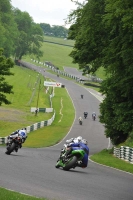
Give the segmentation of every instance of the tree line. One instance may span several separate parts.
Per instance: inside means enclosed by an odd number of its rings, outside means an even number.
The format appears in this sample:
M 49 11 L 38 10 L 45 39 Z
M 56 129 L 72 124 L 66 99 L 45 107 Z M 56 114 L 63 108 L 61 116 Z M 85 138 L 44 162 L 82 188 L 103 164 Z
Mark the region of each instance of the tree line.
M 41 28 L 42 28 L 45 35 L 57 37 L 67 38 L 68 34 L 68 29 L 62 26 L 55 25 L 51 26 L 50 24 L 44 23 L 40 23 Z
M 6 83 L 5 78 L 5 76 L 13 75 L 10 71 L 10 70 L 14 65 L 11 59 L 10 60 L 11 55 L 15 60 L 21 60 L 24 55 L 31 54 L 35 55 L 38 60 L 43 54 L 41 48 L 44 36 L 44 33 L 49 34 L 51 33 L 54 36 L 62 37 L 66 37 L 67 35 L 67 29 L 64 29 L 66 28 L 60 26 L 56 26 L 50 27 L 50 25 L 45 23 L 39 24 L 35 23 L 32 18 L 29 14 L 28 12 L 23 12 L 17 8 L 13 7 L 10 0 L 0 0 L 0 105 L 3 103 L 7 104 L 11 103 L 6 99 L 6 93 L 11 93 L 12 91 L 12 86 Z
M 34 22 L 32 18 L 29 14 L 28 12 L 23 12 L 17 8 L 15 8 L 11 5 L 10 0 L 1 0 L 0 3 L 0 47 L 4 49 L 4 55 L 7 57 L 11 56 L 11 55 L 15 57 L 15 59 L 21 59 L 23 55 L 30 54 L 34 54 L 38 57 L 42 56 L 43 51 L 42 53 L 40 50 L 41 44 L 42 46 L 43 38 L 44 34 L 49 35 L 51 35 L 57 37 L 62 37 L 66 38 L 69 30 L 62 26 L 54 25 L 51 27 L 49 24 L 43 23 L 38 24 Z
M 79 4 L 78 9 L 70 13 L 68 21 L 72 22 L 69 31 L 68 38 L 75 40 L 75 44 L 73 49 L 70 55 L 73 59 L 73 63 L 78 63 L 80 68 L 83 69 L 83 73 L 93 73 L 102 66 L 106 73 L 106 79 L 102 82 L 101 87 L 101 92 L 105 95 L 105 99 L 103 101 L 100 105 L 100 122 L 105 125 L 105 132 L 106 136 L 111 138 L 112 143 L 116 145 L 124 142 L 128 137 L 133 138 L 133 11 L 133 1 L 129 0 L 87 0 L 83 5 Z

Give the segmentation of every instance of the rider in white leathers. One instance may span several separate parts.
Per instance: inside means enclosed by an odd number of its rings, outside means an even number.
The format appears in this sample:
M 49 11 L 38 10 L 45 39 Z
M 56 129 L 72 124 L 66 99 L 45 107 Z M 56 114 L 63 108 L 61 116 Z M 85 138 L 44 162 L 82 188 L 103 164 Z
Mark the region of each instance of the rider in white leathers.
M 8 136 L 8 140 L 10 138 L 14 138 L 19 136 L 20 137 L 22 138 L 22 143 L 24 143 L 27 137 L 27 135 L 26 128 L 24 129 L 16 130 L 15 132 L 11 133 L 12 134 Z

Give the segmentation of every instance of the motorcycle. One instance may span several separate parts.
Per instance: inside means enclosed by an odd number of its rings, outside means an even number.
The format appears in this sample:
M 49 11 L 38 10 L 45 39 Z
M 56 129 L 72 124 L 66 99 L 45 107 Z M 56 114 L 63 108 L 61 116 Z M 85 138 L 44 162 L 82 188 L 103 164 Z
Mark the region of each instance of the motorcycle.
M 14 151 L 16 151 L 17 152 L 20 147 L 21 149 L 22 145 L 22 138 L 19 136 L 15 137 L 9 136 L 7 140 L 7 151 L 5 153 L 9 155 Z
M 88 115 L 88 113 L 86 112 L 84 112 L 84 118 L 86 119 Z
M 79 167 L 80 167 L 80 164 L 78 163 L 82 163 L 82 160 L 85 154 L 85 151 L 82 149 L 74 150 L 73 149 L 69 155 L 67 155 L 67 151 L 69 151 L 70 147 L 68 148 L 66 144 L 64 144 L 64 148 L 61 152 L 60 158 L 58 160 L 55 166 L 56 168 L 60 168 L 60 166 L 63 170 L 68 171 L 72 168 Z
M 79 124 L 82 125 L 83 123 L 83 121 L 81 120 L 79 120 Z
M 83 95 L 81 95 L 81 99 L 83 99 Z
M 93 121 L 97 120 L 96 119 L 96 116 L 92 116 Z

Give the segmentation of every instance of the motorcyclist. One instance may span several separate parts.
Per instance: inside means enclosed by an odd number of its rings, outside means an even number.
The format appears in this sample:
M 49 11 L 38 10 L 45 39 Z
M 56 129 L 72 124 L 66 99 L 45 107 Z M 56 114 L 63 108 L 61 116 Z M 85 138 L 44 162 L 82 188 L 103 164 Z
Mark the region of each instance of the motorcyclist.
M 22 143 L 24 143 L 27 137 L 27 135 L 26 128 L 23 129 L 23 128 L 19 130 L 17 130 L 9 135 L 7 138 L 7 139 L 12 138 L 19 137 L 17 136 L 21 137 L 22 141 Z M 22 144 L 20 144 L 20 149 L 22 146 Z M 19 149 L 15 149 L 17 153 L 17 151 Z M 8 143 L 7 144 L 8 146 Z
M 74 143 L 78 143 L 81 142 L 82 138 L 83 137 L 79 136 L 76 138 L 71 138 L 65 141 L 67 142 L 65 144 L 69 146 L 70 145 Z M 62 152 L 63 154 L 65 150 L 63 149 L 61 149 L 61 153 L 59 158 L 58 161 L 62 155 Z
M 96 119 L 96 113 L 94 111 L 92 114 L 92 120 L 95 116 Z
M 79 123 L 83 121 L 82 117 L 80 116 L 78 120 L 79 120 Z
M 88 112 L 84 112 L 84 117 L 86 118 L 88 116 Z
M 81 138 L 83 137 L 79 136 L 76 138 L 72 138 L 68 140 L 66 140 L 66 144 L 77 143 L 81 141 L 83 139 Z
M 68 156 L 71 152 L 73 150 L 83 149 L 85 152 L 85 154 L 82 160 L 83 161 L 78 161 L 78 166 L 84 168 L 86 168 L 88 164 L 89 149 L 89 147 L 87 145 L 88 143 L 86 139 L 82 139 L 80 142 L 76 143 L 71 143 L 68 145 L 69 149 L 66 155 Z
M 18 134 L 20 134 L 18 135 L 22 137 L 22 143 L 24 143 L 27 137 L 27 135 L 26 128 L 24 129 L 19 130 Z

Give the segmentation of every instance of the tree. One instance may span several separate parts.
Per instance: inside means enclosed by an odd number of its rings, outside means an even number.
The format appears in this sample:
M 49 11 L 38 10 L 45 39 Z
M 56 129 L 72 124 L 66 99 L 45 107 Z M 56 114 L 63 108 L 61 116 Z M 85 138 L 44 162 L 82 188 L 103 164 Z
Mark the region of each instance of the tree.
M 70 55 L 73 59 L 73 63 L 78 63 L 80 68 L 84 70 L 84 72 L 88 73 L 92 72 L 93 74 L 99 67 L 99 63 L 103 62 L 102 61 L 102 51 L 105 45 L 106 39 L 106 34 L 103 23 L 102 24 L 102 19 L 104 12 L 104 6 L 105 8 L 104 0 L 98 0 L 100 1 L 94 0 L 89 0 L 84 6 L 80 5 L 77 10 L 73 12 L 69 15 L 69 19 L 70 21 L 74 19 L 74 23 L 70 26 L 68 37 L 68 39 L 73 39 L 75 40 L 75 44 L 73 49 Z
M 18 29 L 17 31 L 17 26 L 14 20 L 13 12 L 12 11 L 12 7 L 9 0 L 1 0 L 0 3 L 0 47 L 4 49 L 4 50 L 3 54 L 7 57 L 8 57 L 13 53 L 14 47 L 14 42 L 17 35 Z
M 70 55 L 73 59 L 73 62 L 78 63 L 85 73 L 95 72 L 98 68 L 102 66 L 106 70 L 107 75 L 106 79 L 102 82 L 101 87 L 101 92 L 105 95 L 105 99 L 100 105 L 100 122 L 105 124 L 105 132 L 107 137 L 110 137 L 113 144 L 119 144 L 125 141 L 133 130 L 132 119 L 133 121 L 133 91 L 132 87 L 133 83 L 133 53 L 132 49 L 133 39 L 133 30 L 132 26 L 133 22 L 133 2 L 129 0 L 124 1 L 118 0 L 89 0 L 83 8 L 79 8 L 70 15 L 70 18 L 76 16 L 74 22 L 70 28 L 69 37 L 71 39 L 75 39 L 75 45 L 73 50 Z
M 133 50 L 132 52 L 133 34 L 132 24 L 133 22 L 133 15 L 132 11 L 133 7 L 133 3 L 129 0 L 126 1 L 114 0 L 111 1 L 107 0 L 105 9 L 106 13 L 104 16 L 103 20 L 108 31 L 109 35 L 109 39 L 110 43 L 104 48 L 104 57 L 103 61 L 105 64 L 107 73 L 110 74 L 110 78 L 102 82 L 101 91 L 107 96 L 103 102 L 100 107 L 101 116 L 100 117 L 100 121 L 105 124 L 106 131 L 106 135 L 109 136 L 114 144 L 118 144 L 124 142 L 128 137 L 133 130 L 132 119 L 133 121 L 133 91 L 132 87 L 133 83 Z
M 68 29 L 62 26 L 54 25 L 52 27 L 48 24 L 44 23 L 40 23 L 41 28 L 42 28 L 45 35 L 49 35 L 52 36 L 50 35 L 57 37 L 62 37 L 66 38 L 68 34 Z
M 48 35 L 46 34 L 50 35 L 51 33 L 51 28 L 50 24 L 44 23 L 40 23 L 40 26 L 43 30 L 44 34 L 45 34 Z
M 42 56 L 43 53 L 42 52 L 40 49 L 41 45 L 42 47 L 43 37 L 43 32 L 39 24 L 34 23 L 33 20 L 27 12 L 22 12 L 18 9 L 14 9 L 14 11 L 15 21 L 16 21 L 19 32 L 19 33 L 16 39 L 15 46 L 14 54 L 15 56 L 15 60 L 21 59 L 24 55 L 29 54 L 33 54 L 37 56 Z
M 12 60 L 10 58 L 6 58 L 6 57 L 2 55 L 3 51 L 4 50 L 0 49 L 0 107 L 2 103 L 9 104 L 10 104 L 10 101 L 8 101 L 5 95 L 6 93 L 11 94 L 9 93 L 13 93 L 12 90 L 13 87 L 6 82 L 5 80 L 5 76 L 7 76 L 14 75 L 10 72 L 10 68 L 13 68 L 14 64 Z

